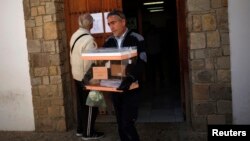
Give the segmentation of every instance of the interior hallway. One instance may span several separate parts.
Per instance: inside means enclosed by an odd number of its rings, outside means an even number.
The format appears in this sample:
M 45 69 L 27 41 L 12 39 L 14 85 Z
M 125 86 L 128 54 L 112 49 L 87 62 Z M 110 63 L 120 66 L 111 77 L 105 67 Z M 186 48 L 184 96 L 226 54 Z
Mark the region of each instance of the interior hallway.
M 167 87 L 166 85 L 160 86 L 162 87 L 157 86 L 156 88 L 150 87 L 145 85 L 142 93 L 140 106 L 139 111 L 138 122 L 144 122 L 146 123 L 151 122 L 155 123 L 160 122 L 172 123 L 173 122 L 184 122 L 183 113 L 181 108 L 181 104 L 179 90 L 180 89 L 172 87 Z

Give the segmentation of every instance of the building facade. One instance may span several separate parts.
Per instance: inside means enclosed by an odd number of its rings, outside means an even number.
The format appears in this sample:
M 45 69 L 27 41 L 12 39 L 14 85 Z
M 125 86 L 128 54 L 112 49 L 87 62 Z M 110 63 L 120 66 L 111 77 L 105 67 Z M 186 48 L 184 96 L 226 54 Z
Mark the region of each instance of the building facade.
M 228 13 L 230 4 L 234 5 L 234 1 L 222 0 L 186 0 L 184 5 L 185 13 L 184 21 L 186 22 L 186 49 L 188 53 L 186 58 L 188 63 L 188 90 L 185 96 L 185 105 L 187 126 L 191 126 L 194 131 L 205 132 L 208 124 L 233 124 L 235 118 L 241 116 L 246 111 L 239 112 L 237 106 L 243 98 L 237 99 L 238 92 L 234 95 L 232 87 L 232 65 L 231 60 L 232 48 L 229 44 L 233 41 L 230 37 Z M 65 16 L 65 0 L 23 0 L 23 4 L 28 57 L 29 71 L 31 86 L 32 101 L 33 105 L 35 131 L 65 131 L 73 126 L 74 122 L 74 107 L 73 103 L 71 78 L 69 61 L 69 57 Z M 233 98 L 237 98 L 236 103 L 233 103 Z M 14 129 L 0 129 L 1 130 L 16 130 Z M 249 64 L 245 69 L 249 71 Z M 233 65 L 237 68 L 237 62 Z M 248 3 L 246 0 L 241 3 Z M 249 82 L 248 79 L 242 82 Z M 244 90 L 249 91 L 249 87 Z M 239 79 L 236 76 L 235 80 Z M 245 122 L 249 122 L 247 119 Z

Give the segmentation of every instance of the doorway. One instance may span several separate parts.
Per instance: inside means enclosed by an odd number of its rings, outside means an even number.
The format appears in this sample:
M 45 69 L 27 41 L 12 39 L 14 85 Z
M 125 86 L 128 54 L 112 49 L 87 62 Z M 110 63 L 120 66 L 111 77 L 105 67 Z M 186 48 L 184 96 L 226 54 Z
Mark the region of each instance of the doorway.
M 189 121 L 189 102 L 187 96 L 189 84 L 189 78 L 187 58 L 188 52 L 186 40 L 185 7 L 185 3 L 181 0 L 160 0 L 164 3 L 155 7 L 163 7 L 164 10 L 159 12 L 149 12 L 149 6 L 145 6 L 143 3 L 151 0 L 133 0 L 135 1 L 127 0 L 104 0 L 101 4 L 99 0 L 76 0 L 72 2 L 68 0 L 65 3 L 65 11 L 68 39 L 77 28 L 77 18 L 79 14 L 87 11 L 91 13 L 102 12 L 107 12 L 113 9 L 122 9 L 126 15 L 129 28 L 135 30 L 144 36 L 147 41 L 148 30 L 152 25 L 155 27 L 160 39 L 158 42 L 152 41 L 148 43 L 160 43 L 161 55 L 159 55 L 160 59 L 153 61 L 152 65 L 161 66 L 161 69 L 154 71 L 157 74 L 163 74 L 161 75 L 152 75 L 155 80 L 150 78 L 152 73 L 150 72 L 151 68 L 156 68 L 149 64 L 146 70 L 142 94 L 139 115 L 139 122 L 170 122 Z M 101 114 L 98 117 L 97 121 L 102 122 L 115 122 L 115 118 L 114 113 L 110 99 L 107 97 L 107 102 L 108 108 L 101 110 Z M 102 45 L 104 40 L 109 36 L 109 33 L 99 33 L 97 34 L 93 34 L 98 44 Z
M 146 5 L 147 0 L 137 1 L 123 0 L 123 10 L 127 18 L 129 28 L 137 31 L 144 36 L 145 40 L 145 45 L 147 49 L 148 61 L 146 69 L 145 77 L 144 82 L 139 111 L 138 122 L 184 122 L 184 117 L 181 98 L 180 73 L 179 53 L 178 46 L 178 38 L 177 21 L 176 4 L 176 0 L 161 0 L 159 4 Z

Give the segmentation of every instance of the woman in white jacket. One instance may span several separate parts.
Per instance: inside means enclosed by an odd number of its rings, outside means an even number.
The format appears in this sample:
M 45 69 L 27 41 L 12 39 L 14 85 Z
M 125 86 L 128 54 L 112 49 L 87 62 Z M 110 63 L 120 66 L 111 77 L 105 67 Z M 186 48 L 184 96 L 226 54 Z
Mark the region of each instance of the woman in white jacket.
M 89 60 L 85 60 L 81 59 L 81 53 L 86 51 L 88 50 L 92 50 L 97 48 L 97 45 L 93 37 L 90 33 L 90 30 L 93 26 L 93 17 L 88 13 L 84 13 L 86 14 L 81 14 L 78 19 L 79 27 L 79 29 L 73 33 L 73 34 L 70 41 L 70 56 L 71 70 L 72 74 L 75 84 L 76 90 L 77 112 L 77 130 L 76 134 L 77 136 L 81 136 L 83 140 L 98 139 L 102 138 L 105 135 L 101 132 L 96 132 L 94 128 L 95 121 L 98 113 L 98 107 L 92 107 L 85 105 L 86 101 L 89 91 L 84 89 L 82 81 L 86 73 L 89 69 L 90 68 L 93 61 Z

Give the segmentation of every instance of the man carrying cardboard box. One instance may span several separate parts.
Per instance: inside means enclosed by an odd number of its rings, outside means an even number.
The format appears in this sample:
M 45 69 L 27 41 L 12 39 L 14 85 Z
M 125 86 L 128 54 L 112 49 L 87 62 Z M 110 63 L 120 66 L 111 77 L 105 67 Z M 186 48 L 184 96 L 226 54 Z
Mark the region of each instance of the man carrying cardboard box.
M 131 83 L 138 81 L 139 85 L 140 85 L 142 78 L 143 70 L 145 70 L 145 64 L 147 59 L 145 50 L 144 45 L 144 39 L 141 35 L 130 30 L 126 26 L 126 19 L 124 14 L 120 11 L 115 10 L 110 12 L 107 16 L 108 24 L 113 34 L 113 35 L 108 38 L 104 43 L 103 47 L 108 48 L 119 48 L 135 46 L 137 47 L 137 60 L 133 63 L 129 64 L 126 69 L 127 69 L 126 75 L 123 79 L 121 85 L 116 89 L 124 91 L 122 93 L 112 92 L 112 98 L 113 104 L 115 111 L 117 120 L 119 136 L 121 141 L 140 141 L 140 139 L 136 129 L 135 124 L 138 114 L 139 101 L 140 91 L 140 87 L 135 89 L 129 90 Z

